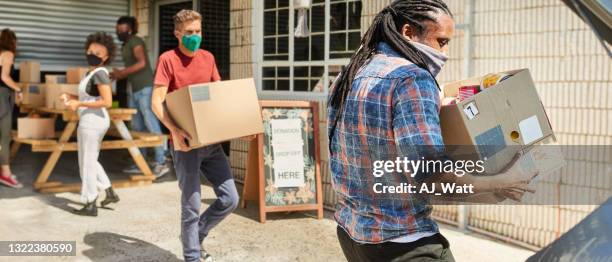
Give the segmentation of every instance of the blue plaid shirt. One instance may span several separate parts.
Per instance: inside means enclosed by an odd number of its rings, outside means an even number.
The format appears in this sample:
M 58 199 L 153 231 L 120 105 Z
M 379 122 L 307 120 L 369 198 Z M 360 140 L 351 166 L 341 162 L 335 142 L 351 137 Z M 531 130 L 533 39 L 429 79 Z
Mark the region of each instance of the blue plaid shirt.
M 381 42 L 371 60 L 361 68 L 355 77 L 343 111 L 330 143 L 330 165 L 333 185 L 338 197 L 335 218 L 338 223 L 355 241 L 365 243 L 379 243 L 415 233 L 438 232 L 438 226 L 430 217 L 432 208 L 427 199 L 411 194 L 376 194 L 372 188 L 375 183 L 392 186 L 408 183 L 420 182 L 430 174 L 423 174 L 414 178 L 404 173 L 389 173 L 379 177 L 373 176 L 373 162 L 379 160 L 395 160 L 397 156 L 414 160 L 433 155 L 443 155 L 444 148 L 439 119 L 440 100 L 438 87 L 430 73 L 403 58 L 387 44 Z M 330 130 L 337 113 L 333 108 L 329 108 L 328 123 Z

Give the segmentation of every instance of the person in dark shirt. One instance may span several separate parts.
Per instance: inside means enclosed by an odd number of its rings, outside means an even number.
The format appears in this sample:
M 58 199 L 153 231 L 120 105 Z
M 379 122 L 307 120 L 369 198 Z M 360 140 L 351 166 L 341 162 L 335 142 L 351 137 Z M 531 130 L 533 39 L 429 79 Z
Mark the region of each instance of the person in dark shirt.
M 135 131 L 146 132 L 160 135 L 162 133 L 159 121 L 155 116 L 151 109 L 151 97 L 153 85 L 153 73 L 147 56 L 145 43 L 141 38 L 136 35 L 138 27 L 136 18 L 129 16 L 123 16 L 118 19 L 116 27 L 116 32 L 119 40 L 123 43 L 121 49 L 121 55 L 126 68 L 120 70 L 116 69 L 110 74 L 113 79 L 127 79 L 131 87 L 131 91 L 129 95 L 129 101 L 130 107 L 138 109 L 137 113 L 132 120 L 132 126 Z M 152 169 L 155 176 L 160 177 L 168 173 L 169 169 L 165 163 L 165 146 L 154 147 L 155 161 Z M 139 173 L 142 171 L 134 164 L 123 170 L 126 173 Z M 145 157 L 147 153 L 146 148 L 141 148 L 141 151 Z

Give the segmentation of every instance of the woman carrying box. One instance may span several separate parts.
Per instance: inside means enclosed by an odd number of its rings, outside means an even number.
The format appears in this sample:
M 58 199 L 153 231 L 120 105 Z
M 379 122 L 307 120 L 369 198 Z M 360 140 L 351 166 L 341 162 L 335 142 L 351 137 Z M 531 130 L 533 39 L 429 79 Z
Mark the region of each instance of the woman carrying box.
M 87 60 L 91 70 L 79 84 L 78 99 L 73 97 L 65 102 L 68 109 L 78 111 L 80 118 L 77 133 L 79 169 L 82 180 L 81 200 L 85 205 L 82 209 L 73 211 L 76 215 L 97 216 L 97 207 L 98 189 L 106 191 L 106 198 L 100 203 L 103 207 L 109 204 L 118 202 L 119 198 L 113 190 L 109 179 L 98 159 L 102 140 L 110 125 L 110 119 L 106 108 L 111 107 L 112 101 L 111 81 L 107 69 L 103 67 L 110 63 L 115 54 L 115 45 L 111 36 L 99 31 L 88 36 L 85 45 Z
M 15 33 L 9 29 L 5 29 L 0 32 L 0 164 L 1 168 L 0 177 L 0 183 L 13 188 L 22 188 L 22 185 L 11 171 L 9 164 L 10 160 L 10 148 L 12 124 L 12 115 L 14 104 L 20 102 L 22 98 L 22 89 L 14 82 L 15 71 L 13 66 L 16 50 L 16 45 L 17 41 Z

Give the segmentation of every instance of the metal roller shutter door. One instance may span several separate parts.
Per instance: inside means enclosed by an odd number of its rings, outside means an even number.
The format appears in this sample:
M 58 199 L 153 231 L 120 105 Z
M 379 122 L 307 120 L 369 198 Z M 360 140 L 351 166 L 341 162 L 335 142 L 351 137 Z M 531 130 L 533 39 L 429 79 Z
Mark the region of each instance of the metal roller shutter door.
M 0 0 L 0 28 L 10 28 L 15 31 L 18 39 L 17 62 L 24 60 L 40 60 L 42 71 L 64 71 L 68 66 L 86 65 L 84 54 L 84 44 L 87 35 L 93 32 L 102 31 L 109 33 L 117 40 L 115 34 L 115 24 L 118 17 L 129 14 L 129 0 L 106 0 L 102 1 L 86 0 Z M 121 65 L 119 53 L 113 65 Z

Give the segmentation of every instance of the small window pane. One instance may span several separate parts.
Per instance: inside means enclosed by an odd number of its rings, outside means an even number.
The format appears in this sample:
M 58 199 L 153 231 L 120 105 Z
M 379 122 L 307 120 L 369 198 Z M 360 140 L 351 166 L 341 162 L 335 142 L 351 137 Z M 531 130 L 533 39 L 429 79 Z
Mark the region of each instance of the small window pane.
M 280 8 L 284 7 L 288 7 L 289 5 L 289 0 L 278 0 L 278 7 Z
M 356 50 L 359 48 L 361 39 L 361 34 L 358 32 L 352 32 L 354 33 L 349 33 L 349 45 L 348 49 L 351 50 Z
M 285 10 L 279 10 L 278 13 L 278 34 L 281 35 L 285 34 L 289 34 L 289 13 L 288 9 L 283 9 Z
M 319 61 L 324 60 L 324 51 L 325 53 L 324 46 L 324 36 L 322 35 L 316 35 L 311 37 L 312 41 L 311 50 L 311 61 Z
M 289 42 L 288 37 L 282 37 L 278 38 L 278 53 L 281 54 L 285 54 L 289 52 L 288 50 L 288 46 Z
M 265 90 L 276 90 L 275 85 L 275 80 L 264 80 L 262 83 L 262 89 Z
M 276 8 L 276 0 L 265 0 L 265 9 Z
M 335 34 L 331 34 L 330 37 L 330 50 L 333 51 L 345 51 L 346 49 L 346 33 L 339 33 Z
M 320 66 L 314 66 L 312 67 L 311 68 L 311 77 L 317 78 L 321 78 L 323 75 L 324 71 L 324 67 Z
M 290 84 L 289 80 L 279 80 L 277 81 L 278 87 L 277 85 L 277 90 L 282 91 L 289 91 L 290 89 Z
M 325 26 L 325 11 L 324 6 L 313 6 L 312 9 L 312 14 L 310 19 L 311 23 L 311 32 L 324 32 Z
M 294 83 L 294 91 L 301 91 L 303 92 L 310 91 L 309 88 L 309 81 L 307 80 L 295 80 Z
M 264 54 L 276 54 L 276 38 L 265 38 L 264 41 Z
M 276 11 L 266 11 L 268 12 L 264 12 L 264 35 L 266 36 L 271 35 L 275 35 L 276 33 Z
M 308 77 L 309 75 L 309 67 L 294 67 L 294 77 Z
M 270 77 L 274 78 L 276 76 L 275 71 L 276 73 L 276 68 L 274 67 L 265 67 L 262 69 L 263 77 L 265 78 Z
M 347 16 L 346 12 L 347 7 L 346 3 L 336 3 L 330 5 L 331 11 L 330 24 L 330 28 L 332 31 L 345 30 L 346 30 L 346 22 Z
M 349 15 L 349 29 L 360 29 L 361 27 L 361 13 L 362 5 L 360 1 L 358 2 L 353 2 L 349 3 L 349 11 L 348 9 Z
M 310 49 L 309 38 L 295 38 L 294 41 L 294 59 L 297 61 L 307 61 L 309 58 Z
M 278 67 L 277 70 L 277 77 L 280 78 L 289 78 L 290 74 L 289 69 L 289 67 Z

